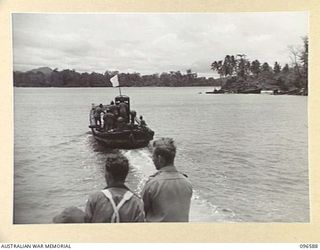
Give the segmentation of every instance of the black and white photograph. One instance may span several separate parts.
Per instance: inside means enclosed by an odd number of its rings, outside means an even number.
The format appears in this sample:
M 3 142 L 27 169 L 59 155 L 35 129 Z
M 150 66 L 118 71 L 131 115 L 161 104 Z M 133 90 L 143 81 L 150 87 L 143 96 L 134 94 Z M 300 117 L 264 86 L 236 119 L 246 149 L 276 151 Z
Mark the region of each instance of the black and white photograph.
M 308 77 L 309 11 L 280 11 L 272 12 L 107 12 L 100 13 L 26 12 L 11 12 L 14 134 L 13 224 L 111 223 L 285 223 L 310 223 L 310 198 L 308 152 Z

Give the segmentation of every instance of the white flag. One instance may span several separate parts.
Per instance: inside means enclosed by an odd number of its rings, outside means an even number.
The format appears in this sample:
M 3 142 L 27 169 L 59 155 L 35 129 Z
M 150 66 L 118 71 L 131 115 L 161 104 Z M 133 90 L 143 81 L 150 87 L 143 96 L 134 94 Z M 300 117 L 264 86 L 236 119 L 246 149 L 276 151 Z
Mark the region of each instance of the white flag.
M 119 87 L 118 75 L 116 75 L 110 79 L 111 82 L 113 87 Z

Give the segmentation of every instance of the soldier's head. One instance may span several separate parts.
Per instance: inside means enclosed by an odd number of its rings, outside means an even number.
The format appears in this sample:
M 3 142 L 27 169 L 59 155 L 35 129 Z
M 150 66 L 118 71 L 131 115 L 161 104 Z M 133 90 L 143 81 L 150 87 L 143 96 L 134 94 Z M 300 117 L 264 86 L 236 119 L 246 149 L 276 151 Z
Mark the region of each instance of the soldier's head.
M 129 164 L 128 159 L 124 156 L 120 154 L 116 154 L 112 153 L 113 154 L 108 154 L 106 161 L 105 170 L 105 178 L 108 185 L 112 185 L 114 183 L 124 183 L 128 173 L 129 169 Z
M 61 213 L 53 218 L 53 222 L 56 223 L 85 223 L 85 219 L 86 215 L 82 210 L 76 207 L 69 207 L 65 209 L 64 209 Z
M 153 142 L 153 161 L 155 165 L 156 169 L 160 169 L 163 167 L 174 164 L 174 160 L 176 152 L 176 147 L 172 138 L 162 138 Z
M 124 123 L 125 121 L 123 117 L 118 117 L 117 120 L 118 123 Z

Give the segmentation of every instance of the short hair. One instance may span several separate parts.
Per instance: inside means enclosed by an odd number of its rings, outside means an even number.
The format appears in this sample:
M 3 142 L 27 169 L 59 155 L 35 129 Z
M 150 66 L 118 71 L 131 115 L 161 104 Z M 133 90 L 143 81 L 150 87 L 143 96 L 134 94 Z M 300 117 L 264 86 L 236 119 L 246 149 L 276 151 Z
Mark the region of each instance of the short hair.
M 86 214 L 80 209 L 76 207 L 69 207 L 65 209 L 61 212 L 61 213 L 53 218 L 53 222 L 56 223 L 85 223 Z
M 111 174 L 115 180 L 125 181 L 126 178 L 129 171 L 129 164 L 128 159 L 124 156 L 118 153 L 117 154 L 113 153 L 108 155 L 106 160 L 105 171 Z
M 175 157 L 176 151 L 176 147 L 173 139 L 171 138 L 162 138 L 153 142 L 153 153 L 157 155 L 161 155 L 166 161 L 168 163 L 173 163 Z

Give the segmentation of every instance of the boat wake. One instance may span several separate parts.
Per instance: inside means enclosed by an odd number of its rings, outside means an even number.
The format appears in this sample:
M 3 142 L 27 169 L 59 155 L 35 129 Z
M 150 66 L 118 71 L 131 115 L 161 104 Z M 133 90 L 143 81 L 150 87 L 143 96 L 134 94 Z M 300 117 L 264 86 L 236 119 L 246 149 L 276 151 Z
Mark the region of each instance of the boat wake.
M 99 153 L 105 154 L 112 153 L 116 153 L 120 150 L 116 149 L 111 149 L 106 147 L 101 143 L 100 143 L 96 140 L 92 134 L 91 134 L 87 136 L 87 143 L 94 152 Z
M 220 208 L 209 201 L 202 198 L 200 190 L 195 189 L 193 195 L 191 203 L 190 222 L 226 222 L 235 221 L 235 214 L 233 211 Z M 152 159 L 152 155 L 151 150 L 147 148 L 142 149 L 126 150 L 120 150 L 121 153 L 128 158 L 133 175 L 138 179 L 137 187 L 135 191 L 140 194 L 149 176 L 156 172 Z M 194 186 L 196 186 L 194 182 Z
M 137 186 L 136 191 L 137 193 L 141 193 L 146 181 L 147 181 L 149 176 L 156 172 L 156 170 L 153 164 L 150 150 L 147 148 L 142 148 L 144 149 L 124 150 L 120 150 L 121 153 L 128 158 L 130 165 L 133 170 L 133 173 L 137 178 L 139 182 Z

